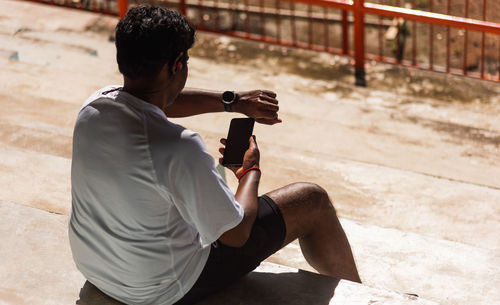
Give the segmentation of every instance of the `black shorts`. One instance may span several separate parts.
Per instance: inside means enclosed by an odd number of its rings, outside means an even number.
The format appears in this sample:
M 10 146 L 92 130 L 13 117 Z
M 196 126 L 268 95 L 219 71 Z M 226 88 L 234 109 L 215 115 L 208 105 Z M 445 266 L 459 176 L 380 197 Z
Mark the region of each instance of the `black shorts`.
M 249 239 L 242 248 L 235 248 L 224 245 L 218 241 L 214 242 L 211 246 L 211 250 L 209 257 L 205 266 L 197 281 L 191 289 L 182 299 L 175 303 L 175 305 L 181 305 L 192 304 L 205 297 L 226 287 L 253 270 L 264 260 L 280 249 L 283 244 L 286 233 L 286 228 L 284 220 L 279 209 L 272 199 L 264 195 L 259 198 L 258 214 L 254 224 Z

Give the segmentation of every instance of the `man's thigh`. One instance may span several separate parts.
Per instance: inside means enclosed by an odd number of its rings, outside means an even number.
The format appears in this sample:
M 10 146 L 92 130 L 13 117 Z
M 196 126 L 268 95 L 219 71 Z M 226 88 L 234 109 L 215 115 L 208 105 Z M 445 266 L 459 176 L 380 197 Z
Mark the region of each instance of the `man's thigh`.
M 286 232 L 285 224 L 279 208 L 266 196 L 259 197 L 259 208 L 257 217 L 248 240 L 242 248 L 236 248 L 227 246 L 218 241 L 214 242 L 211 246 L 211 251 L 207 262 L 199 278 L 193 287 L 176 305 L 183 304 L 191 304 L 203 297 L 226 287 L 253 270 L 265 259 L 280 249 L 285 238 Z
M 332 207 L 326 191 L 316 184 L 300 182 L 288 185 L 265 194 L 273 200 L 280 210 L 284 220 L 286 228 L 286 235 L 282 247 L 309 232 L 311 228 L 322 215 L 325 209 L 331 209 Z

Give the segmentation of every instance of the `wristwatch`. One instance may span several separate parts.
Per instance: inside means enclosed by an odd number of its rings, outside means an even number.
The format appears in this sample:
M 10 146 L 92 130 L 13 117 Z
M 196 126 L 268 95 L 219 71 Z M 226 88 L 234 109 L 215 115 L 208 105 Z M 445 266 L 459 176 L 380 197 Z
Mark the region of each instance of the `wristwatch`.
M 226 91 L 224 92 L 223 93 L 221 99 L 224 106 L 225 111 L 228 112 L 232 112 L 232 108 L 231 105 L 236 102 L 236 93 L 235 95 L 234 91 Z

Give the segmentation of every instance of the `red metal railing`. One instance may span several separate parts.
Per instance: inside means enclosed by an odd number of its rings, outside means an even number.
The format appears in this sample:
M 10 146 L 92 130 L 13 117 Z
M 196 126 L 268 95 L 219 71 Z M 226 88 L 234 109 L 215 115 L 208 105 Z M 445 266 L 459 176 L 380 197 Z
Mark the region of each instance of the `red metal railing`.
M 356 70 L 356 84 L 365 85 L 364 68 L 366 59 L 495 81 L 500 81 L 500 14 L 494 14 L 500 10 L 500 1 L 496 0 L 398 0 L 332 0 L 189 0 L 115 0 L 64 0 L 34 0 L 34 1 L 82 8 L 86 7 L 91 10 L 117 14 L 123 16 L 130 5 L 144 4 L 165 6 L 177 9 L 188 17 L 200 30 L 207 31 L 269 43 L 353 56 Z M 388 33 L 391 28 L 398 33 L 389 41 Z M 106 2 L 107 10 L 95 9 Z M 348 39 L 351 32 L 354 40 Z M 411 43 L 411 48 L 404 47 Z M 488 15 L 490 8 L 493 14 Z

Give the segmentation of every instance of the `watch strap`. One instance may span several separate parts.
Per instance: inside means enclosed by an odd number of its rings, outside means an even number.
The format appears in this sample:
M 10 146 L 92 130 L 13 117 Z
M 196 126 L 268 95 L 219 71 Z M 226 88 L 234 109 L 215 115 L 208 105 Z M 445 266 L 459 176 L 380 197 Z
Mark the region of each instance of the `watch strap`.
M 226 91 L 222 94 L 221 98 L 223 105 L 224 103 L 224 108 L 226 112 L 232 112 L 232 106 L 231 106 L 236 100 L 236 95 L 234 91 Z

